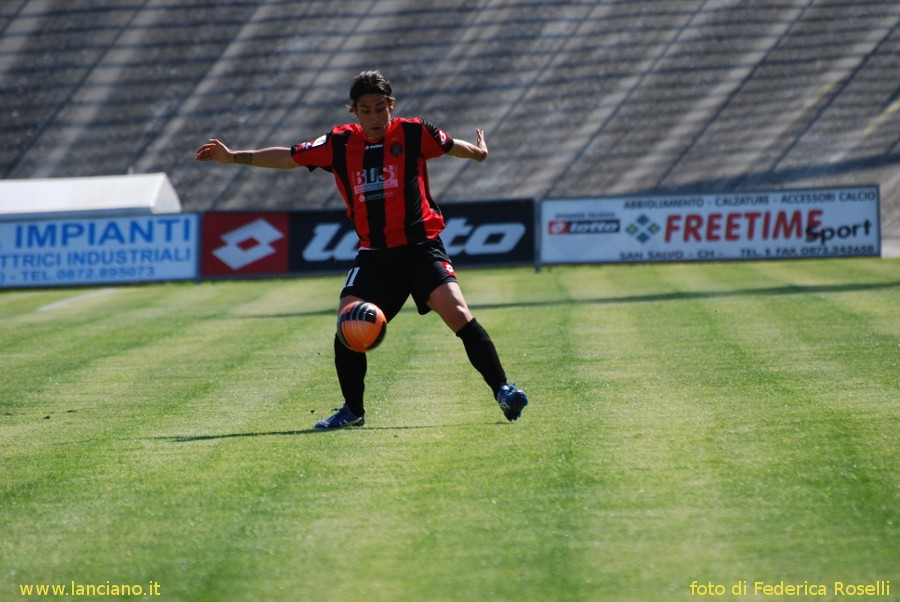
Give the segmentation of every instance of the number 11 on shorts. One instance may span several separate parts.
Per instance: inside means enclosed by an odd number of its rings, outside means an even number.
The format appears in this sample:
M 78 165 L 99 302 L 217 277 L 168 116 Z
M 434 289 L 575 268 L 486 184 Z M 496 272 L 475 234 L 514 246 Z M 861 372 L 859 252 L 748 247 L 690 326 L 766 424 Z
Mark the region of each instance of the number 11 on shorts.
M 345 288 L 349 288 L 353 286 L 356 278 L 361 267 L 354 267 L 349 271 L 347 279 L 344 286 Z

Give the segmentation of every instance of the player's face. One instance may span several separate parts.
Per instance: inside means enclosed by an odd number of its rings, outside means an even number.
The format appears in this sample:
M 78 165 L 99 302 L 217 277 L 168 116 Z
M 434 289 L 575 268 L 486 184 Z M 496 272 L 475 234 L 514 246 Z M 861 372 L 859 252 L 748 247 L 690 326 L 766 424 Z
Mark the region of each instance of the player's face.
M 394 105 L 393 101 L 381 94 L 372 93 L 361 96 L 358 100 L 355 111 L 366 137 L 374 141 L 379 141 L 383 139 L 391 119 L 391 115 Z

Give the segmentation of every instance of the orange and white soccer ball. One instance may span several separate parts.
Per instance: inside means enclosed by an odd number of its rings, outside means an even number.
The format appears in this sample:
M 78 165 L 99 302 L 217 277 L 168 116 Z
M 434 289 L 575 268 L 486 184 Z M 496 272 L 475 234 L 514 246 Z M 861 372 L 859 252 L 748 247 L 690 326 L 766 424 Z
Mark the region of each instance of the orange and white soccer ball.
M 387 320 L 381 309 L 377 306 L 371 303 L 363 301 L 357 301 L 347 306 L 339 315 L 337 325 L 337 335 L 342 344 L 355 352 L 364 353 L 377 347 L 383 340 L 386 332 Z

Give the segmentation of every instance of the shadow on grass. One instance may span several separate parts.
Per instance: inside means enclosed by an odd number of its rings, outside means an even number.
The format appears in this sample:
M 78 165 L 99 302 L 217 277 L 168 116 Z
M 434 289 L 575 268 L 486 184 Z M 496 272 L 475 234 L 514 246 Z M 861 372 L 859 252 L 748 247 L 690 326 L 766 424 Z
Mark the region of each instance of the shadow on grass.
M 235 433 L 204 435 L 177 435 L 152 437 L 152 439 L 162 441 L 167 441 L 175 443 L 184 443 L 206 441 L 239 438 L 277 436 L 293 436 L 306 435 L 321 432 L 314 429 L 306 429 L 304 430 L 278 431 L 264 432 Z
M 673 292 L 656 294 L 578 299 L 531 301 L 525 300 L 506 303 L 470 303 L 471 309 L 495 309 L 556 306 L 580 304 L 595 304 L 599 305 L 660 302 L 740 297 L 755 297 L 856 292 L 895 288 L 900 287 L 900 281 L 880 283 L 854 283 L 827 285 L 791 285 L 775 287 L 714 291 Z M 334 309 L 303 312 L 241 316 L 241 318 L 292 318 L 322 315 L 331 316 L 335 313 Z
M 177 435 L 153 437 L 154 440 L 165 441 L 176 443 L 184 443 L 239 438 L 248 438 L 278 436 L 297 436 L 315 434 L 323 436 L 336 431 L 324 431 L 311 428 L 309 429 L 261 432 L 235 433 L 204 435 Z M 385 427 L 376 427 L 368 426 L 357 428 L 350 427 L 338 430 L 345 431 L 367 432 L 376 431 L 434 430 L 448 428 L 463 428 L 494 426 L 502 426 L 507 423 L 498 421 L 494 423 L 468 423 L 436 425 L 420 425 Z
M 596 304 L 601 305 L 676 301 L 739 297 L 760 297 L 805 294 L 821 294 L 865 291 L 900 287 L 900 281 L 884 283 L 866 283 L 827 285 L 793 285 L 752 289 L 744 289 L 721 291 L 709 291 L 677 292 L 641 295 L 569 300 L 529 301 L 487 304 L 474 304 L 470 307 L 481 309 L 498 309 L 518 307 L 533 307 L 575 304 Z

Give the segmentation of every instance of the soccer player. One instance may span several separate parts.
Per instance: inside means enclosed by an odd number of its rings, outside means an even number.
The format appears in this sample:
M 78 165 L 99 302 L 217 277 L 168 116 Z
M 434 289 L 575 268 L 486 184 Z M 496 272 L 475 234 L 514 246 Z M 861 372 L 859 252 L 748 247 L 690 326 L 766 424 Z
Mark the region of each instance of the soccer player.
M 482 162 L 489 156 L 483 130 L 476 130 L 475 144 L 454 138 L 424 119 L 393 117 L 395 102 L 389 82 L 379 71 L 364 71 L 354 78 L 350 91 L 350 111 L 359 122 L 341 125 L 314 140 L 292 146 L 234 151 L 215 138 L 197 149 L 196 160 L 274 168 L 321 168 L 332 173 L 360 239 L 359 250 L 340 295 L 338 315 L 350 304 L 362 300 L 378 305 L 390 322 L 411 294 L 420 314 L 434 310 L 462 342 L 470 362 L 484 378 L 508 421 L 517 420 L 528 401 L 526 393 L 509 383 L 491 338 L 471 313 L 456 278 L 455 272 L 439 235 L 444 227 L 443 217 L 429 190 L 426 161 L 445 155 Z M 326 430 L 365 425 L 364 395 L 367 360 L 365 353 L 356 353 L 345 346 L 334 336 L 335 367 L 345 404 L 338 412 L 314 425 L 317 429 Z

